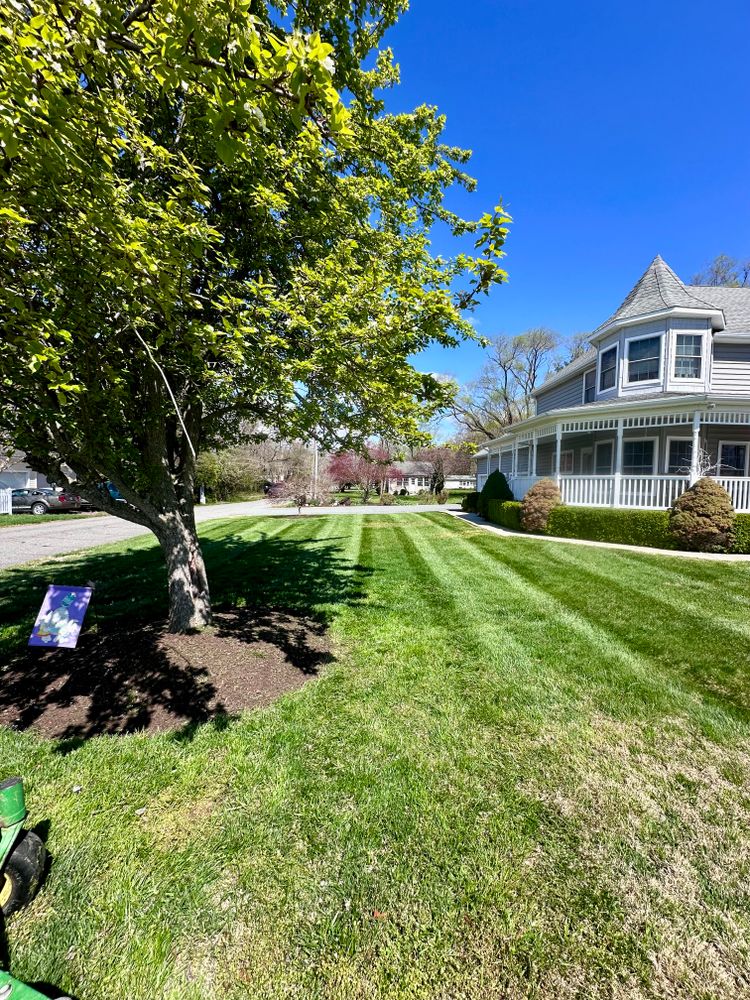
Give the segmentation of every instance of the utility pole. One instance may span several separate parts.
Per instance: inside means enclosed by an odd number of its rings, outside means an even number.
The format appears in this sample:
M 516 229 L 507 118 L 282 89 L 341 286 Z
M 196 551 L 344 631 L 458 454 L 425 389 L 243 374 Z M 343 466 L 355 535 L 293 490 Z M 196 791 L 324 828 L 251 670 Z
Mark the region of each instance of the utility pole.
M 313 498 L 317 500 L 318 496 L 319 470 L 319 447 L 317 439 L 314 439 L 313 444 Z

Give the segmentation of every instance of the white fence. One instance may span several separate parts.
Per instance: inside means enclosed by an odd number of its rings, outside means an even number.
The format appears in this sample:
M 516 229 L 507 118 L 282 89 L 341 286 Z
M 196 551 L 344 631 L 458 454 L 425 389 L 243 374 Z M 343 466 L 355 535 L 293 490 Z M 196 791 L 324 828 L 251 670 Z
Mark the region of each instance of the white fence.
M 8 488 L 0 488 L 0 514 L 12 514 L 12 491 Z
M 688 476 L 564 475 L 558 479 L 564 504 L 580 506 L 610 506 L 639 509 L 668 509 L 689 486 Z M 729 492 L 736 512 L 750 512 L 750 477 L 715 477 L 717 482 Z M 515 497 L 521 500 L 532 484 L 542 477 L 524 476 L 515 477 L 509 476 L 508 481 Z M 487 477 L 481 474 L 477 479 L 477 489 L 481 490 Z

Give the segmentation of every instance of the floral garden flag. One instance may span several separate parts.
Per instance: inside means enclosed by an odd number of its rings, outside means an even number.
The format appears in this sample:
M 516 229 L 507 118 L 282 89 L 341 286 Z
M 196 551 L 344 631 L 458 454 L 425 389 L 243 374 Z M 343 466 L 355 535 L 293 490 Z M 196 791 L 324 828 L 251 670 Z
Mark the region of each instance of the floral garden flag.
M 91 587 L 69 587 L 50 585 L 36 620 L 29 642 L 31 646 L 75 648 L 92 593 Z

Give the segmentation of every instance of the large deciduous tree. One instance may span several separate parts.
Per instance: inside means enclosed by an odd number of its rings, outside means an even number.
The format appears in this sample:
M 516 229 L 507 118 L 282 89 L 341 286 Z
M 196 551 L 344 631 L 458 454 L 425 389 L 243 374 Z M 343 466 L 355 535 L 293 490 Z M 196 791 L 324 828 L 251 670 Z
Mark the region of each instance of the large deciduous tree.
M 11 0 L 0 8 L 0 421 L 36 468 L 61 481 L 63 463 L 76 471 L 76 489 L 112 513 L 151 528 L 163 548 L 168 568 L 171 630 L 193 630 L 211 621 L 208 584 L 193 517 L 195 462 L 198 451 L 240 441 L 244 426 L 261 424 L 287 439 L 319 439 L 324 445 L 355 446 L 375 434 L 414 439 L 426 411 L 446 402 L 446 389 L 407 360 L 432 342 L 450 346 L 472 332 L 462 312 L 505 276 L 499 265 L 508 220 L 501 208 L 469 222 L 449 212 L 443 200 L 450 186 L 474 187 L 463 169 L 469 154 L 443 144 L 443 120 L 431 106 L 406 114 L 386 114 L 380 93 L 398 79 L 388 50 L 362 64 L 406 6 L 405 0 L 139 0 Z M 474 247 L 451 258 L 431 255 L 428 232 L 437 220 Z M 116 504 L 96 484 L 112 480 L 128 504 Z
M 368 446 L 357 451 L 343 450 L 331 456 L 326 468 L 327 476 L 342 489 L 351 486 L 355 486 L 362 490 L 362 500 L 366 503 L 371 493 L 379 489 L 386 480 L 397 477 L 389 452 L 381 446 Z
M 545 328 L 535 328 L 513 337 L 505 336 L 490 341 L 488 355 L 479 377 L 457 393 L 451 408 L 452 415 L 461 429 L 477 441 L 493 439 L 505 428 L 533 414 L 533 391 L 553 366 L 561 341 L 557 334 Z
M 704 270 L 694 275 L 691 282 L 696 285 L 715 286 L 745 287 L 750 284 L 750 260 L 740 260 L 725 254 L 720 254 L 707 264 Z
M 468 475 L 471 471 L 471 456 L 473 448 L 465 442 L 453 442 L 444 444 L 435 444 L 415 451 L 414 457 L 425 469 L 429 475 L 430 480 L 429 493 L 438 494 L 444 492 L 446 477 L 460 475 Z

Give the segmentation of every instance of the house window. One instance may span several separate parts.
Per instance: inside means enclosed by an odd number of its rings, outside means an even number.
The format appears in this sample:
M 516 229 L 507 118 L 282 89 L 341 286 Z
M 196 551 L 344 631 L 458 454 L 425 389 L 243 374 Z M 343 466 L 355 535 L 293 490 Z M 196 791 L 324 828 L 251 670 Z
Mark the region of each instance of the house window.
M 628 383 L 658 380 L 660 372 L 662 336 L 657 336 L 628 341 L 628 356 L 627 379 Z
M 731 477 L 747 475 L 748 453 L 748 444 L 738 442 L 720 442 L 719 451 L 719 475 Z
M 667 469 L 667 474 L 679 475 L 680 474 L 689 474 L 691 469 L 692 449 L 692 441 L 689 439 L 673 439 L 668 440 Z
M 697 379 L 701 378 L 702 343 L 703 339 L 700 335 L 677 334 L 676 341 L 674 372 L 674 378 L 679 379 L 684 378 Z
M 600 369 L 599 388 L 601 392 L 612 388 L 616 385 L 617 358 L 618 349 L 616 345 L 611 348 L 603 352 L 600 357 Z
M 527 446 L 523 448 L 519 448 L 517 452 L 517 475 L 529 475 L 530 459 L 530 450 Z
M 653 475 L 655 470 L 656 444 L 655 439 L 644 439 L 642 440 L 624 440 L 623 446 L 622 472 L 627 475 Z
M 595 450 L 595 475 L 608 475 L 612 473 L 614 447 L 612 441 L 605 441 L 596 443 Z
M 596 391 L 596 369 L 592 369 L 584 373 L 583 403 L 589 403 L 595 401 Z
M 574 471 L 574 454 L 573 450 L 561 451 L 560 462 L 560 472 L 564 474 L 572 474 Z

